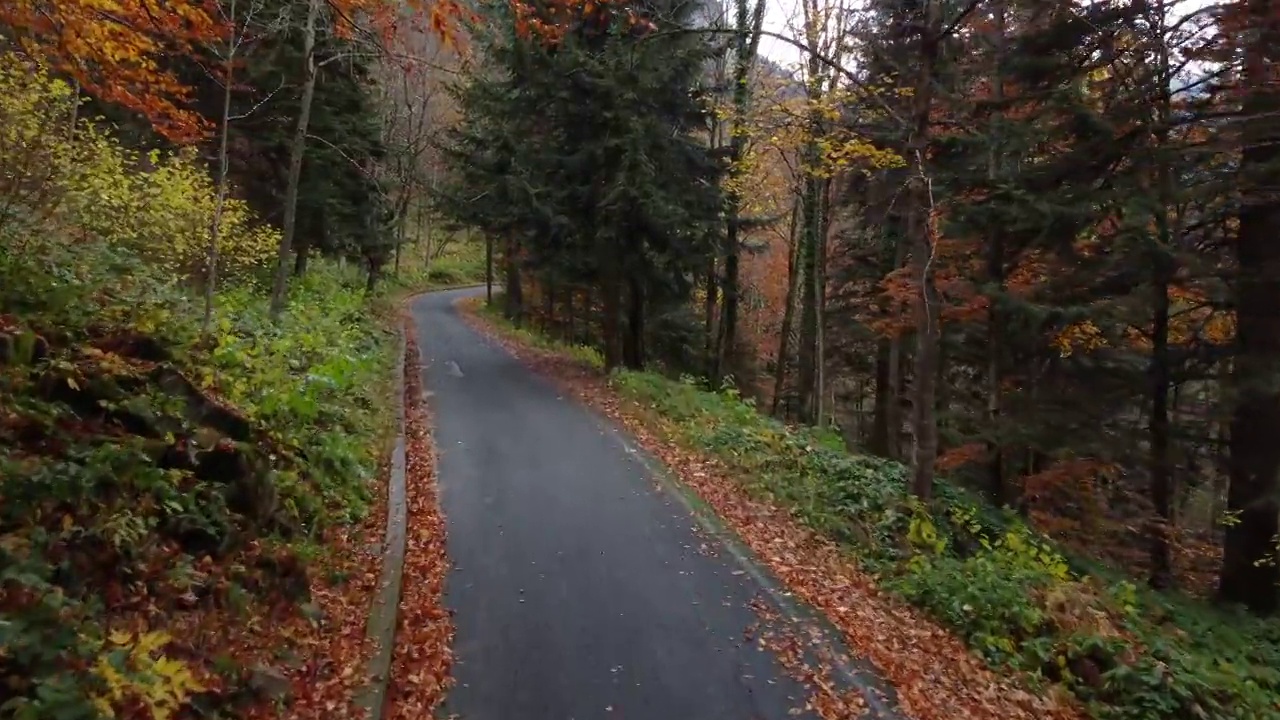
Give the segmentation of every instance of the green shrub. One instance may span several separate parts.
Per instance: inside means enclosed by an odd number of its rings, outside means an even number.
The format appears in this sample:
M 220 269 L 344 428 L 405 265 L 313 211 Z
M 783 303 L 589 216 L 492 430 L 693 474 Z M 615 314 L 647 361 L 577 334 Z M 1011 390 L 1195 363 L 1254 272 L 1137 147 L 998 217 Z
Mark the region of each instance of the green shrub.
M 1087 704 L 1095 717 L 1119 720 L 1280 719 L 1280 623 L 1223 612 L 1192 600 L 1149 592 L 1111 573 L 1083 573 L 1084 563 L 1065 556 L 1011 513 L 986 505 L 976 495 L 943 481 L 936 487 L 937 503 L 927 511 L 909 496 L 906 469 L 900 464 L 845 452 L 837 438 L 805 428 L 789 428 L 763 415 L 731 390 L 710 393 L 689 377 L 677 382 L 652 373 L 621 373 L 614 382 L 621 393 L 670 420 L 679 440 L 724 460 L 747 489 L 785 505 L 804 523 L 856 551 L 863 566 L 880 574 L 883 584 L 954 630 L 991 666 L 1012 668 L 1042 682 L 1061 683 Z

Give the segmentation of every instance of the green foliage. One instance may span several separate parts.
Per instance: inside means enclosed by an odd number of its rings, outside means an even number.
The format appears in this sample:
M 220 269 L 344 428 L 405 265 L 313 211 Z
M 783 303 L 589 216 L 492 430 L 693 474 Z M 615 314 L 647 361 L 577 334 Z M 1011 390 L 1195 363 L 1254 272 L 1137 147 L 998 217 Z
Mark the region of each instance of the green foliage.
M 175 344 L 196 337 L 193 308 L 179 306 L 168 332 L 191 380 L 239 407 L 274 459 L 246 444 L 234 443 L 249 467 L 235 467 L 233 477 L 204 476 L 198 465 L 164 468 L 164 454 L 213 432 L 188 418 L 189 397 L 178 396 L 135 375 L 132 366 L 114 355 L 62 346 L 40 368 L 44 378 L 64 377 L 83 389 L 137 386 L 109 405 L 130 417 L 146 418 L 154 429 L 171 428 L 168 439 L 113 433 L 100 416 L 77 402 L 50 398 L 28 372 L 0 371 L 0 392 L 7 409 L 0 436 L 0 566 L 7 591 L 0 599 L 7 620 L 0 622 L 0 671 L 28 678 L 5 708 L 19 717 L 94 717 L 104 699 L 150 698 L 159 708 L 183 698 L 181 668 L 159 654 L 142 664 L 114 660 L 101 626 L 114 593 L 132 594 L 133 582 L 145 583 L 156 602 L 210 592 L 205 574 L 192 569 L 200 556 L 234 557 L 256 537 L 281 548 L 319 541 L 325 528 L 359 518 L 367 507 L 389 416 L 384 398 L 395 343 L 368 309 L 358 277 L 342 277 L 333 267 L 316 267 L 297 288 L 297 303 L 278 325 L 268 324 L 266 300 L 241 287 L 222 293 L 213 349 Z M 242 571 L 236 579 L 272 593 L 278 578 L 252 579 Z M 233 585 L 224 601 L 232 604 L 238 591 Z M 68 674 L 68 662 L 85 670 Z M 35 446 L 28 437 L 46 438 Z
M 660 31 L 642 39 L 587 23 L 575 28 L 552 47 L 514 31 L 517 20 L 505 3 L 481 3 L 483 19 L 474 35 L 493 72 L 477 72 L 452 89 L 464 120 L 445 134 L 441 149 L 450 171 L 436 193 L 436 208 L 453 222 L 500 239 L 506 273 L 531 273 L 549 285 L 596 288 L 620 322 L 600 323 L 609 362 L 620 363 L 627 342 L 630 365 L 643 365 L 648 344 L 638 341 L 645 329 L 628 323 L 629 336 L 623 339 L 621 315 L 667 326 L 665 346 L 654 347 L 669 361 L 687 363 L 698 345 L 675 331 L 680 321 L 665 315 L 692 297 L 692 278 L 705 267 L 723 224 L 722 163 L 702 140 L 710 113 L 699 85 L 712 49 L 709 44 L 679 30 L 692 26 L 696 5 L 654 0 L 627 10 L 631 16 L 649 18 Z
M 100 241 L 115 251 L 145 255 L 155 268 L 186 277 L 200 277 L 206 272 L 208 236 L 214 215 L 215 187 L 194 153 L 166 154 L 155 151 L 143 154 L 125 148 L 107 131 L 81 118 L 73 133 L 67 124 L 77 99 L 69 86 L 9 54 L 0 59 L 0 165 L 7 173 L 0 181 L 0 238 L 6 255 L 44 255 L 77 247 L 53 247 L 50 243 L 74 232 L 81 241 Z M 224 277 L 238 277 L 262 267 L 272 257 L 279 233 L 257 222 L 244 202 L 231 198 L 224 204 L 219 247 L 219 273 Z M 76 274 L 78 265 L 56 255 L 48 255 L 34 268 L 48 273 Z M 26 278 L 13 277 L 23 284 L 3 288 L 9 297 L 30 296 L 33 291 Z
M 5 679 L 0 716 L 21 718 L 98 718 L 145 706 L 157 718 L 179 715 L 210 673 L 166 626 L 184 612 L 241 612 L 259 601 L 299 601 L 308 591 L 307 581 L 288 570 L 316 553 L 328 530 L 364 514 L 392 416 L 386 397 L 397 344 L 365 294 L 360 273 L 318 263 L 295 286 L 292 307 L 277 323 L 268 320 L 266 299 L 256 288 L 257 242 L 275 237 L 240 205 L 232 203 L 223 279 L 210 334 L 201 333 L 202 308 L 190 272 L 207 236 L 210 184 L 191 157 L 138 156 L 121 148 L 108 131 L 81 122 L 72 141 L 66 125 L 71 101 L 68 89 L 40 74 L 21 75 L 5 64 L 0 73 L 0 326 L 0 385 L 0 677 Z
M 411 243 L 403 246 L 397 273 L 389 279 L 392 284 L 411 292 L 434 288 L 469 285 L 483 283 L 485 279 L 485 248 L 483 242 L 460 237 L 444 236 L 430 237 L 430 242 Z
M 336 28 L 341 13 L 322 12 L 318 21 L 316 51 L 318 66 L 299 190 L 295 249 L 328 257 L 343 257 L 380 266 L 390 261 L 395 245 L 390 183 L 385 172 L 388 150 L 383 141 L 383 90 L 364 37 L 349 38 Z M 248 38 L 239 48 L 231 97 L 228 170 L 256 214 L 278 226 L 283 220 L 290 150 L 301 103 L 305 69 L 303 23 L 306 16 L 292 0 L 254 0 L 255 10 L 232 12 L 228 0 L 220 0 L 222 17 L 236 16 Z M 213 122 L 222 116 L 224 96 L 221 79 L 188 56 L 165 59 L 182 69 L 181 76 L 193 89 L 193 109 Z
M 376 444 L 369 442 L 386 431 L 387 414 L 381 410 L 379 393 L 391 371 L 393 343 L 389 333 L 370 321 L 367 302 L 357 276 L 344 275 L 331 266 L 315 267 L 295 285 L 291 307 L 278 323 L 270 322 L 260 296 L 245 287 L 222 294 L 223 315 L 215 330 L 216 347 L 207 354 L 203 379 L 210 388 L 243 410 L 253 422 L 267 429 L 278 442 L 306 453 L 305 472 L 313 486 L 297 485 L 296 477 L 281 476 L 292 495 L 286 502 L 296 507 L 301 519 L 322 515 L 325 507 L 334 508 L 349 520 L 362 514 L 368 499 L 362 487 L 374 478 Z
M 597 348 L 587 345 L 568 345 L 549 338 L 543 334 L 527 328 L 517 326 L 504 316 L 496 304 L 492 306 L 482 305 L 480 311 L 493 323 L 502 327 L 505 332 L 523 343 L 536 347 L 554 351 L 586 366 L 598 369 L 604 369 L 604 358 Z
M 884 584 L 956 631 L 991 665 L 1009 667 L 1041 681 L 1062 684 L 1088 705 L 1095 717 L 1119 720 L 1280 718 L 1280 624 L 1221 612 L 1195 601 L 1152 593 L 1109 575 L 1080 573 L 1069 558 L 1015 517 L 992 508 L 944 481 L 938 488 L 939 502 L 927 509 L 909 494 L 903 465 L 845 452 L 837 440 L 805 428 L 789 428 L 761 414 L 731 388 L 709 393 L 690 377 L 678 382 L 655 374 L 624 372 L 614 382 L 623 395 L 659 413 L 680 440 L 725 462 L 751 491 L 788 507 L 801 521 L 857 551 L 864 566 L 878 573 Z

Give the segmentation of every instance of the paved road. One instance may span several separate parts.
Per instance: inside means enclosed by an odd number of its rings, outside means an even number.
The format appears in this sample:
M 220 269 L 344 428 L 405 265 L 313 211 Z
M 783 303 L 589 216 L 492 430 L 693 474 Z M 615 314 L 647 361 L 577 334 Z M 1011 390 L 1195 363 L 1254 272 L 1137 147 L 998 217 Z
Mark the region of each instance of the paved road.
M 784 677 L 771 656 L 744 640 L 744 630 L 757 619 L 747 603 L 759 590 L 727 552 L 716 556 L 699 549 L 714 542 L 699 536 L 682 505 L 659 488 L 610 427 L 463 323 L 451 303 L 474 289 L 421 296 L 413 306 L 436 431 L 442 499 L 455 569 L 448 582 L 447 602 L 457 615 L 455 686 L 444 710 L 469 720 L 783 720 L 804 701 L 802 690 Z

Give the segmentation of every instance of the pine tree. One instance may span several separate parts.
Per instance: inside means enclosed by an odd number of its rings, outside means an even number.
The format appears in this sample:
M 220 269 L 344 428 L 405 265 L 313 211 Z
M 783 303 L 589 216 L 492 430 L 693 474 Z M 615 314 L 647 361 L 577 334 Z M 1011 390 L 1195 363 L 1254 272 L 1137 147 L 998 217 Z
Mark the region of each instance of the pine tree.
M 582 16 L 572 29 L 552 40 L 515 31 L 522 20 L 499 7 L 489 9 L 489 28 L 481 34 L 492 72 L 478 75 L 457 91 L 465 120 L 445 145 L 453 175 L 441 193 L 441 208 L 458 221 L 505 236 L 508 273 L 525 271 L 554 282 L 586 284 L 599 289 L 601 343 L 608 367 L 645 364 L 649 320 L 689 300 L 694 272 L 705 265 L 721 222 L 720 164 L 696 135 L 706 124 L 706 107 L 696 88 L 709 48 L 696 37 L 661 31 L 682 28 L 692 8 L 684 3 L 636 8 L 634 16 L 615 9 Z M 514 290 L 518 282 L 509 276 L 508 287 Z

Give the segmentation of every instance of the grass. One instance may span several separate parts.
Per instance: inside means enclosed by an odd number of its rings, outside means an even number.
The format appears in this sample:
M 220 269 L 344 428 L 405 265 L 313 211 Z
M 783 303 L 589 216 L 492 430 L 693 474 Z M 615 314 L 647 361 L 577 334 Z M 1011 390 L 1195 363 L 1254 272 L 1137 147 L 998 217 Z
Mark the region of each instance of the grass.
M 521 343 L 541 349 L 556 352 L 588 367 L 603 371 L 604 361 L 602 353 L 596 348 L 588 345 L 570 344 L 557 340 L 535 330 L 514 324 L 504 316 L 498 303 L 491 306 L 485 303 L 481 297 L 464 301 L 464 306 L 493 322 L 503 327 L 504 333 Z
M 443 241 L 445 246 L 439 255 L 428 260 L 424 255 L 423 246 L 416 244 L 407 245 L 402 251 L 399 273 L 388 278 L 391 285 L 411 292 L 477 284 L 485 281 L 485 243 L 461 237 L 439 235 L 433 240 L 437 247 Z
M 926 508 L 910 495 L 904 465 L 847 451 L 835 434 L 786 426 L 763 414 L 731 388 L 711 393 L 693 379 L 674 380 L 656 373 L 621 372 L 610 380 L 620 396 L 659 414 L 662 429 L 683 447 L 714 457 L 734 472 L 744 492 L 779 504 L 808 526 L 845 546 L 885 587 L 950 627 L 991 666 L 1022 672 L 1046 686 L 1058 685 L 1072 692 L 1095 717 L 1111 720 L 1280 719 L 1280 624 L 1220 609 L 1181 595 L 1153 593 L 1117 573 L 1074 560 L 1012 513 L 989 506 L 978 496 L 945 480 L 939 481 L 936 503 Z M 590 348 L 569 348 L 527 329 L 516 329 L 494 312 L 484 312 L 508 333 L 531 345 L 569 355 L 597 369 L 600 355 Z

